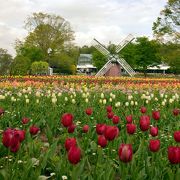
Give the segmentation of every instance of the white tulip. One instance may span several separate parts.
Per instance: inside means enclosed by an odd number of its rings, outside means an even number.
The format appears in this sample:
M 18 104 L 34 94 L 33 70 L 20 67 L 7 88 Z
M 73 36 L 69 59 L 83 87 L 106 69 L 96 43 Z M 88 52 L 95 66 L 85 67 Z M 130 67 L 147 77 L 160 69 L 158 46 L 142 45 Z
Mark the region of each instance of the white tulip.
M 106 102 L 106 99 L 103 99 L 103 103 L 105 106 Z
M 26 103 L 28 104 L 30 100 L 28 99 L 26 99 Z
M 125 106 L 129 106 L 129 102 L 127 102 L 126 101 Z
M 60 91 L 58 94 L 59 98 L 62 94 Z
M 6 99 L 5 98 L 5 96 L 1 95 L 0 96 L 0 100 Z
M 104 94 L 102 92 L 101 94 L 101 98 L 103 99 L 104 98 Z
M 72 104 L 75 104 L 76 103 L 75 99 L 72 99 Z
M 134 101 L 132 101 L 129 103 L 133 106 L 134 105 Z

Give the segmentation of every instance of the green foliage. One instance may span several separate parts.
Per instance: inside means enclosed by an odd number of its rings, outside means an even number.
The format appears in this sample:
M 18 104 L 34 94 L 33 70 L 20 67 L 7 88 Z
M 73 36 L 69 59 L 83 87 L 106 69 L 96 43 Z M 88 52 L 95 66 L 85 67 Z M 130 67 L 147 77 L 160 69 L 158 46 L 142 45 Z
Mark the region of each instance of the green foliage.
M 42 50 L 40 48 L 33 46 L 29 46 L 29 45 L 24 43 L 20 41 L 16 41 L 15 46 L 15 47 L 17 54 L 18 55 L 22 56 L 27 57 L 31 60 L 31 62 L 43 60 L 44 58 L 44 56 Z
M 10 70 L 11 75 L 27 75 L 29 73 L 31 61 L 30 60 L 28 57 L 20 56 L 16 56 L 14 59 L 14 60 L 11 65 L 11 72 Z
M 73 40 L 74 39 L 74 35 L 70 25 L 65 19 L 60 16 L 59 16 L 52 14 L 52 15 L 44 13 L 33 13 L 32 17 L 28 17 L 25 26 L 29 31 L 29 33 L 27 37 L 26 38 L 25 42 L 31 46 L 34 46 L 40 49 L 43 53 L 46 62 L 50 61 L 49 60 L 49 56 L 56 54 L 58 52 L 63 50 L 67 48 L 67 44 Z
M 177 73 L 177 74 L 179 73 L 180 75 L 180 44 L 168 43 L 166 44 L 161 44 L 160 51 L 160 56 L 162 57 L 162 61 L 166 63 L 171 66 L 170 71 L 173 73 Z
M 73 59 L 66 54 L 64 53 L 60 53 L 62 54 L 58 54 L 51 57 L 50 62 L 50 66 L 54 68 L 55 69 L 53 69 L 55 73 L 70 74 L 74 74 L 75 72 L 75 68 L 73 63 Z
M 7 50 L 0 48 L 0 75 L 5 75 L 9 73 L 10 66 L 12 62 L 12 60 L 13 60 L 11 55 L 7 53 Z
M 141 38 L 137 38 L 136 43 L 135 58 L 136 63 L 138 67 L 146 72 L 147 67 L 153 65 L 157 65 L 161 63 L 161 59 L 158 53 L 159 44 L 155 41 L 149 41 L 148 38 L 144 37 L 139 37 Z
M 180 21 L 180 13 L 179 9 L 180 5 L 180 1 L 178 0 L 168 0 L 167 4 L 163 10 L 161 12 L 161 16 L 157 18 L 156 22 L 153 23 L 153 27 L 152 28 L 153 32 L 157 39 L 161 41 L 168 40 L 178 42 L 180 41 L 180 35 L 179 31 Z M 169 36 L 167 39 L 167 35 Z
M 135 54 L 136 56 L 136 44 L 132 43 L 129 43 L 126 47 L 121 50 L 119 54 L 120 57 L 124 58 L 131 67 L 136 67 L 139 65 L 136 65 Z
M 38 75 L 47 74 L 48 70 L 48 68 L 49 64 L 46 62 L 40 61 L 36 61 L 32 63 L 31 66 L 31 73 L 35 75 Z
M 92 55 L 93 55 L 93 61 L 96 68 L 97 66 L 97 70 L 100 70 L 104 65 L 107 61 L 107 57 L 106 57 L 99 52 L 100 51 L 95 50 Z

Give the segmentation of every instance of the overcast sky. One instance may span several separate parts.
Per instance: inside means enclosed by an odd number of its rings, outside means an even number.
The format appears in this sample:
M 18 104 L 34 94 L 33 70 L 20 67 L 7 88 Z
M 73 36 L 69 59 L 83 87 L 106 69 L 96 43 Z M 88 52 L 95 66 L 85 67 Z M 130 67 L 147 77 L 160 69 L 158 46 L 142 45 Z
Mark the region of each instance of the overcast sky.
M 15 53 L 13 44 L 16 38 L 22 40 L 27 35 L 27 31 L 23 28 L 24 22 L 29 14 L 30 15 L 34 12 L 40 12 L 53 13 L 61 16 L 71 23 L 72 28 L 75 32 L 75 40 L 76 44 L 81 46 L 86 44 L 89 45 L 94 37 L 98 39 L 101 42 L 106 44 L 110 41 L 113 43 L 117 43 L 119 42 L 130 33 L 136 36 L 140 36 L 144 35 L 147 36 L 152 37 L 152 23 L 154 22 L 166 3 L 167 0 L 0 0 L 0 48 L 8 49 L 8 52 L 14 55 Z

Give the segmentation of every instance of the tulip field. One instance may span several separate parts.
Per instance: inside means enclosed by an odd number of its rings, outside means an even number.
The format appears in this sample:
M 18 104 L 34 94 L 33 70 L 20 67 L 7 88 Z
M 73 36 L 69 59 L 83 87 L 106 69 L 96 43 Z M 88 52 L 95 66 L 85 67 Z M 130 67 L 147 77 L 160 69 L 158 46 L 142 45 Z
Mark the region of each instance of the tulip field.
M 0 180 L 36 180 L 52 179 L 63 180 L 70 179 L 74 180 L 79 179 L 86 180 L 139 180 L 148 179 L 159 180 L 163 179 L 180 180 L 180 79 L 152 78 L 134 78 L 122 77 L 112 78 L 84 76 L 35 76 L 15 77 L 0 77 L 0 136 L 1 140 L 0 147 Z

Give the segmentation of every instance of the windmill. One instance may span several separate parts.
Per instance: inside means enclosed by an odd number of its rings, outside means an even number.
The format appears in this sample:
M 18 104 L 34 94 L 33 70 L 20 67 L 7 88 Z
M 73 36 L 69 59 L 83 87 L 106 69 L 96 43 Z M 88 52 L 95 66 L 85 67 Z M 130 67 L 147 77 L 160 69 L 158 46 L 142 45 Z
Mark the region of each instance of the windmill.
M 123 58 L 119 58 L 118 53 L 128 44 L 134 39 L 133 35 L 129 34 L 126 38 L 117 45 L 115 50 L 115 54 L 111 54 L 108 49 L 97 40 L 95 39 L 93 39 L 93 44 L 96 49 L 105 56 L 106 56 L 108 61 L 107 62 L 97 73 L 96 76 L 117 76 L 121 75 L 121 68 L 123 68 L 130 76 L 134 76 L 135 74 L 135 72 L 131 67 Z

